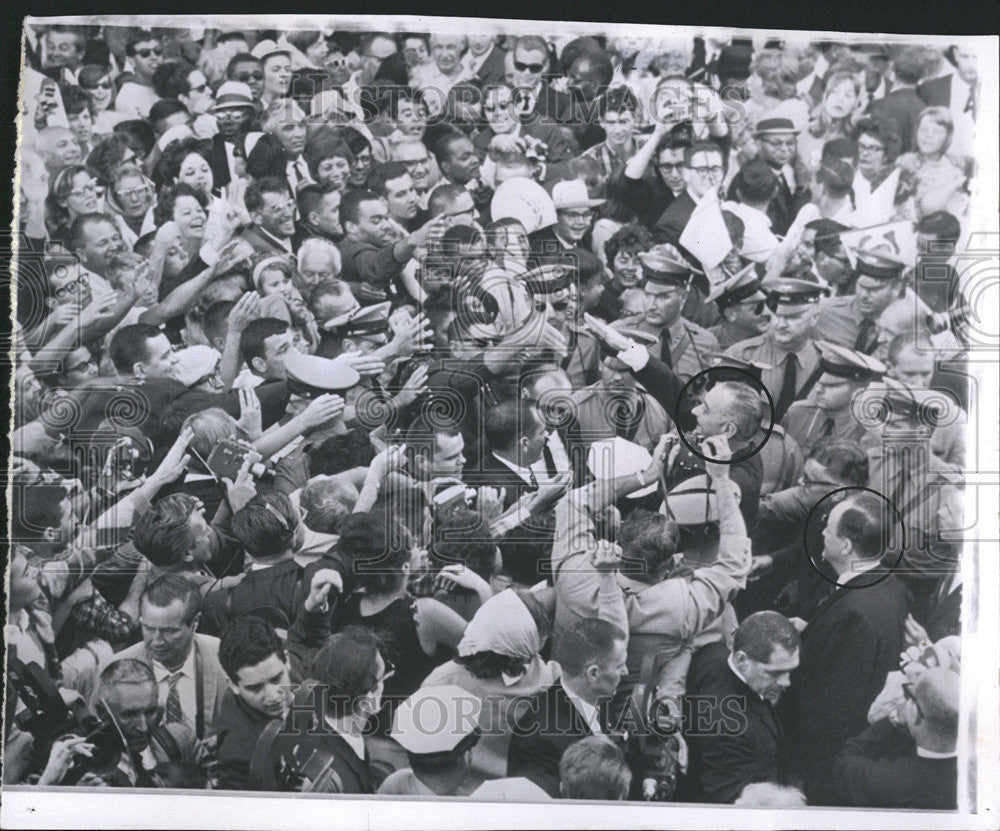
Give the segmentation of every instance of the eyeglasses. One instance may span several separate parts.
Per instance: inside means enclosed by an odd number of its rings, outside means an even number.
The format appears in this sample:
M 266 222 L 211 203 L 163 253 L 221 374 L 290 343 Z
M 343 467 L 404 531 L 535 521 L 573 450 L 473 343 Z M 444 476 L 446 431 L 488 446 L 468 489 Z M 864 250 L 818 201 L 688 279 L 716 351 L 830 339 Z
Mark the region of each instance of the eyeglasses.
M 380 682 L 384 682 L 394 676 L 396 669 L 394 663 L 383 655 L 384 666 L 385 668 L 381 677 L 377 680 Z
M 115 195 L 121 201 L 130 201 L 142 199 L 149 193 L 149 187 L 144 185 L 143 186 L 121 191 L 117 191 Z
M 545 65 L 544 63 L 525 63 L 514 60 L 514 66 L 517 71 L 524 72 L 529 72 L 533 74 L 541 73 Z
M 885 147 L 879 144 L 866 144 L 858 143 L 857 147 L 859 154 L 873 154 L 885 152 Z
M 77 189 L 70 191 L 69 194 L 74 196 L 91 195 L 96 195 L 98 189 L 96 182 L 92 181 Z
M 54 291 L 54 296 L 60 299 L 69 295 L 77 295 L 89 287 L 89 279 L 84 275 L 82 275 L 75 280 L 60 287 Z
M 66 373 L 78 372 L 82 372 L 92 366 L 96 366 L 96 361 L 92 358 L 90 358 L 74 366 L 68 366 L 64 369 Z
M 91 85 L 82 87 L 86 90 L 94 90 L 99 88 L 102 89 L 109 90 L 113 88 L 113 85 L 111 81 L 104 81 Z
M 290 200 L 280 204 L 278 204 L 265 208 L 266 211 L 273 214 L 289 213 L 293 213 L 297 206 L 295 200 Z
M 251 80 L 261 81 L 265 78 L 263 71 L 256 71 L 252 72 L 243 72 L 236 75 L 234 80 L 245 83 Z
M 703 166 L 691 167 L 690 169 L 697 174 L 703 177 L 712 176 L 719 176 L 723 174 L 725 169 L 722 165 L 716 165 L 714 166 Z
M 160 46 L 151 48 L 139 49 L 135 50 L 135 55 L 147 60 L 152 55 L 159 56 L 163 56 L 163 50 Z

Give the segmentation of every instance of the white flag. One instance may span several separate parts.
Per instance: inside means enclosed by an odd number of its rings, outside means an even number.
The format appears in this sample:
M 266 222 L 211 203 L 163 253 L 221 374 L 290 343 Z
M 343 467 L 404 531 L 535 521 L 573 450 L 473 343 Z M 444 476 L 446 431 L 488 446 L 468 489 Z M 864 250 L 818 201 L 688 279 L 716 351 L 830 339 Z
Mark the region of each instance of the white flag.
M 714 191 L 709 189 L 697 204 L 679 239 L 680 244 L 689 251 L 701 262 L 703 269 L 707 270 L 718 266 L 732 249 L 733 245 L 727 230 L 717 195 Z
M 855 248 L 869 249 L 887 245 L 896 256 L 911 266 L 915 265 L 917 254 L 917 244 L 912 222 L 909 219 L 873 227 L 841 232 L 840 236 L 852 265 L 852 268 L 856 267 L 856 259 Z
M 889 222 L 896 213 L 896 208 L 894 202 L 899 183 L 900 169 L 896 168 L 885 180 L 866 197 L 860 200 L 852 218 L 852 224 L 856 227 L 866 227 L 883 223 Z

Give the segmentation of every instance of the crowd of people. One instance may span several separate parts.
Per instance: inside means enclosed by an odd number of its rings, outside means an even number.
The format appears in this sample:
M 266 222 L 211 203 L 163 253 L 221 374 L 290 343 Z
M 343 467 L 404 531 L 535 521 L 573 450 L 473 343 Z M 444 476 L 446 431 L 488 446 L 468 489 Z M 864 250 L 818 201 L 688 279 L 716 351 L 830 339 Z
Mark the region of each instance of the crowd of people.
M 4 783 L 440 796 L 507 801 L 581 799 L 955 809 L 957 796 L 961 580 L 969 312 L 955 252 L 968 227 L 978 89 L 976 55 L 963 46 L 707 37 L 681 39 L 352 31 L 308 27 L 285 31 L 32 24 L 27 30 L 16 286 L 12 518 Z

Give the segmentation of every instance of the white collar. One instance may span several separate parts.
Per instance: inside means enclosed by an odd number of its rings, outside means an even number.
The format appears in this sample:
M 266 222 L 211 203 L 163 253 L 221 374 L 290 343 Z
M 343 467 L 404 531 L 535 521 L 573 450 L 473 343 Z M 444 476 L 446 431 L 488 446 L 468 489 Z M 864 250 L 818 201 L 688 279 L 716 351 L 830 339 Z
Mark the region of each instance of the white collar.
M 362 736 L 353 735 L 340 729 L 340 725 L 328 715 L 325 719 L 327 725 L 333 730 L 348 744 L 359 760 L 364 760 L 366 756 L 365 742 Z
M 878 568 L 881 564 L 879 560 L 874 560 L 858 565 L 857 563 L 854 568 L 839 575 L 837 581 L 838 585 L 843 585 L 861 574 L 865 573 Z
M 153 671 L 158 684 L 175 672 L 180 672 L 184 677 L 195 678 L 195 654 L 197 646 L 193 641 L 188 655 L 180 669 L 172 671 L 166 668 L 151 657 Z
M 732 672 L 747 686 L 750 686 L 745 677 L 736 666 L 733 659 L 733 655 L 731 652 L 727 659 L 727 663 Z M 765 699 L 758 693 L 757 693 L 761 700 Z
M 565 676 L 560 677 L 560 683 L 567 696 L 595 733 L 602 733 L 597 707 L 585 701 L 567 687 L 565 683 Z
M 933 759 L 942 759 L 957 758 L 957 750 L 948 752 L 936 752 L 917 746 L 916 749 L 916 753 L 918 757 Z
M 533 472 L 530 468 L 526 468 L 519 465 L 498 455 L 495 451 L 493 454 L 494 458 L 498 460 L 516 474 L 526 483 L 531 484 L 533 476 Z

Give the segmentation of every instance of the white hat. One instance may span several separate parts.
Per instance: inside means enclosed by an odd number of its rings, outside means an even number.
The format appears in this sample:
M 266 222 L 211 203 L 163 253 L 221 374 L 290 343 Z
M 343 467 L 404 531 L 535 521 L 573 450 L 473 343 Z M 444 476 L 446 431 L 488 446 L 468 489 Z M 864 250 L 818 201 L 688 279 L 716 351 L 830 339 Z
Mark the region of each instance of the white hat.
M 557 220 L 552 198 L 541 185 L 532 179 L 525 177 L 515 177 L 505 181 L 497 187 L 490 205 L 490 215 L 494 222 L 503 219 L 515 219 L 524 227 L 525 231 L 529 234 L 554 224 Z
M 272 55 L 281 54 L 291 57 L 291 51 L 286 47 L 281 46 L 273 40 L 267 39 L 261 41 L 251 50 L 251 54 L 256 58 L 262 62 Z
M 212 110 L 215 111 L 234 108 L 253 108 L 254 104 L 252 92 L 248 84 L 235 81 L 225 81 L 217 90 Z
M 421 687 L 402 703 L 395 712 L 392 736 L 408 752 L 419 755 L 445 753 L 452 751 L 478 728 L 482 701 L 479 696 L 456 685 Z
M 176 352 L 177 363 L 174 372 L 174 377 L 186 387 L 190 387 L 209 376 L 216 370 L 221 359 L 221 354 L 213 348 L 206 345 L 196 344 Z
M 650 466 L 652 459 L 651 454 L 643 447 L 619 436 L 592 442 L 586 465 L 595 478 L 612 480 L 624 476 L 640 473 Z M 638 498 L 653 492 L 657 488 L 658 482 L 652 482 L 648 486 L 629 494 L 628 498 Z
M 167 146 L 176 141 L 195 136 L 190 127 L 185 124 L 177 124 L 165 131 L 158 141 L 157 145 L 161 152 L 165 150 Z
M 498 802 L 535 802 L 550 801 L 551 797 L 539 786 L 525 777 L 511 777 L 486 781 L 470 795 L 469 799 L 477 801 Z
M 570 209 L 588 207 L 594 207 L 604 203 L 606 199 L 590 199 L 585 181 L 578 179 L 557 182 L 552 189 L 552 200 L 556 210 Z

